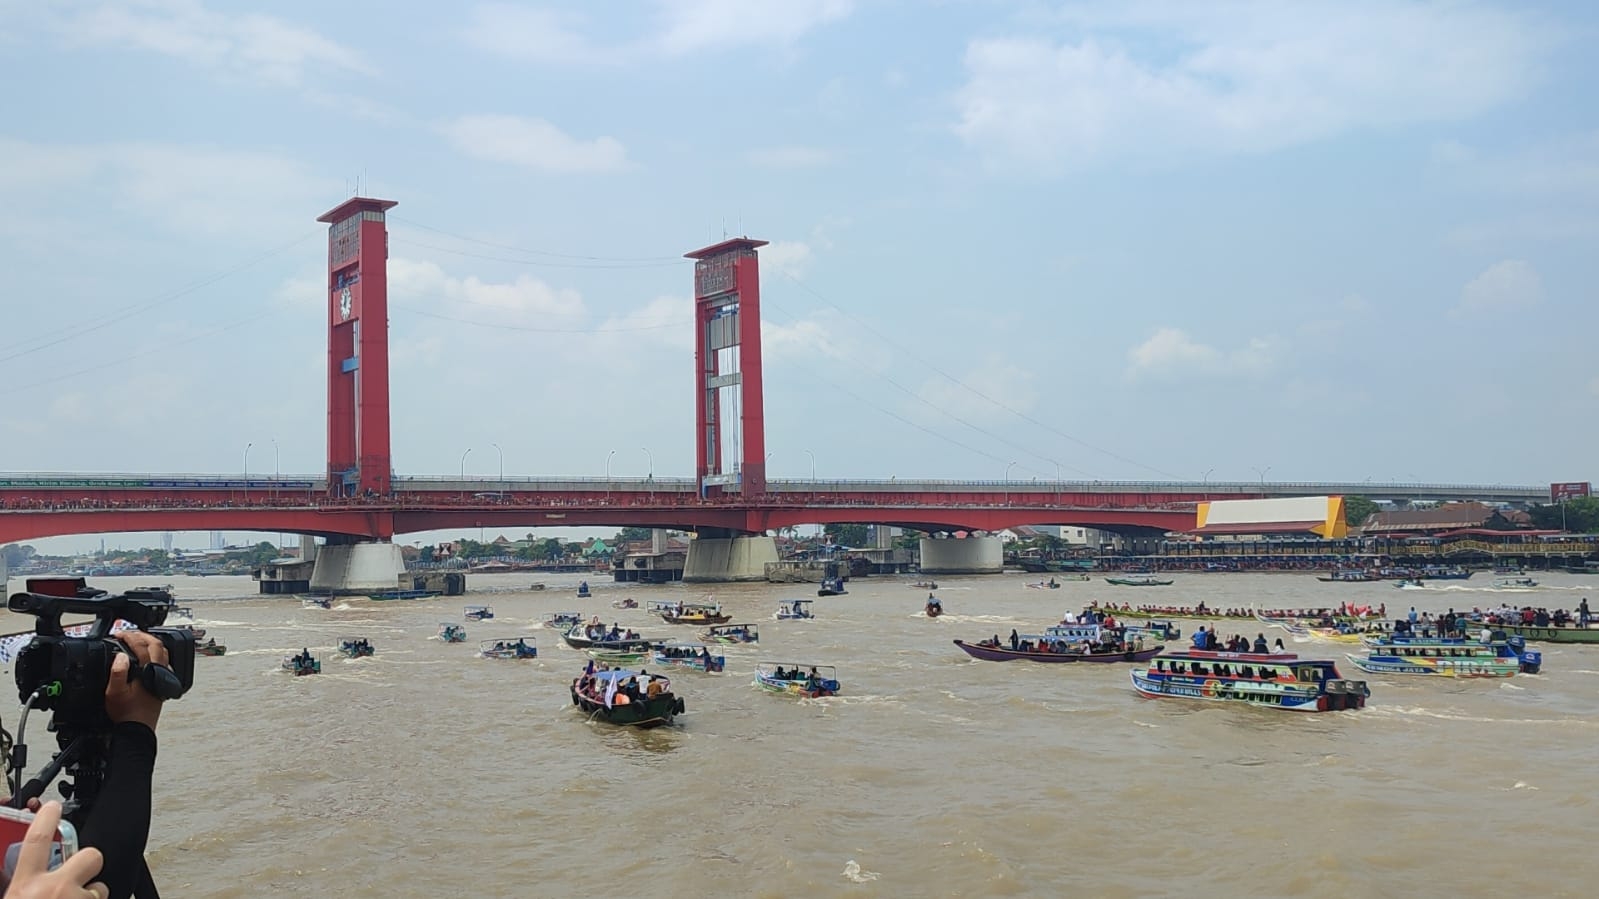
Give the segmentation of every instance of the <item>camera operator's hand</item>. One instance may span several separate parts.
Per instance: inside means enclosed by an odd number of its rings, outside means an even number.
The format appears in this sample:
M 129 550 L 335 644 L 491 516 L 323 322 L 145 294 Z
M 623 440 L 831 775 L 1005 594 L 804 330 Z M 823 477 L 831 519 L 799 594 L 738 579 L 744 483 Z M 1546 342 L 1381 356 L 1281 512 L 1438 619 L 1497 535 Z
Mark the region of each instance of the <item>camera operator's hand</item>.
M 48 870 L 53 838 L 61 819 L 61 803 L 51 801 L 42 807 L 25 835 L 10 885 L 5 891 L 5 899 L 59 899 L 89 897 L 104 899 L 108 896 L 108 887 L 102 883 L 88 881 L 100 872 L 103 860 L 100 852 L 93 848 L 85 848 L 74 854 L 54 871 Z
M 105 698 L 106 711 L 111 721 L 119 723 L 129 721 L 143 723 L 153 731 L 156 727 L 162 706 L 161 700 L 149 693 L 139 681 L 129 681 L 131 664 L 127 654 L 119 653 L 113 661 Z M 167 651 L 160 639 L 144 631 L 130 630 L 116 635 L 143 665 L 168 665 Z

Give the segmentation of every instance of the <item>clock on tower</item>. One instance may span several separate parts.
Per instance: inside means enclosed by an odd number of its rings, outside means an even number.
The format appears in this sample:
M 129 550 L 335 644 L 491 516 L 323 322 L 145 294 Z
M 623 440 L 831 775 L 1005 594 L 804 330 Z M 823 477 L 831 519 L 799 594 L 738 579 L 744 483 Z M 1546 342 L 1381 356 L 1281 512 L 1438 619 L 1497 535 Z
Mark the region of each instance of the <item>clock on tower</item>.
M 352 294 L 349 287 L 344 287 L 339 295 L 338 308 L 341 319 L 348 320 L 352 311 Z

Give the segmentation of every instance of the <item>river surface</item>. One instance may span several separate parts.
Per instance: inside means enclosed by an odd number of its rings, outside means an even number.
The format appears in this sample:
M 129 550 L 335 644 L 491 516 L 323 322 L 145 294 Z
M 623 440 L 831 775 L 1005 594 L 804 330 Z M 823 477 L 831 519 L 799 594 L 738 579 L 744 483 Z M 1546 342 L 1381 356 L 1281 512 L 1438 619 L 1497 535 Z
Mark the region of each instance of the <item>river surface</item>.
M 195 690 L 163 712 L 150 864 L 165 895 L 187 897 L 326 896 L 1056 896 L 1592 896 L 1599 873 L 1599 648 L 1543 644 L 1544 674 L 1496 681 L 1368 676 L 1373 696 L 1362 712 L 1310 714 L 1136 697 L 1125 665 L 994 664 L 969 659 L 950 643 L 1047 626 L 1088 601 L 1294 608 L 1348 601 L 1436 611 L 1509 602 L 1570 608 L 1599 589 L 1580 576 L 1541 574 L 1537 591 L 1493 591 L 1491 575 L 1404 592 L 1385 584 L 1323 584 L 1308 574 L 1177 574 L 1175 586 L 1137 589 L 1071 581 L 1055 591 L 1025 588 L 1037 574 L 941 579 L 942 618 L 921 615 L 925 592 L 893 578 L 854 579 L 846 596 L 816 600 L 817 621 L 771 621 L 777 600 L 815 596 L 807 585 L 637 586 L 593 580 L 595 598 L 576 600 L 577 575 L 545 577 L 546 591 L 527 591 L 532 575 L 472 576 L 470 596 L 410 602 L 338 601 L 332 610 L 302 609 L 297 598 L 257 598 L 248 578 L 177 578 L 174 592 L 229 652 L 198 660 Z M 658 636 L 691 639 L 697 630 L 610 608 L 613 599 L 698 601 L 709 591 L 739 620 L 760 624 L 759 647 L 729 647 L 726 675 L 673 672 L 688 709 L 674 727 L 644 732 L 588 722 L 571 704 L 567 685 L 586 660 L 538 623 L 551 611 L 578 610 Z M 844 695 L 816 701 L 767 695 L 750 685 L 756 660 L 836 665 Z M 478 639 L 536 634 L 541 658 L 518 663 L 475 658 Z M 495 621 L 467 624 L 468 643 L 446 646 L 434 635 L 469 602 L 494 605 Z M 279 670 L 280 658 L 305 646 L 323 658 L 322 676 L 295 678 Z M 358 635 L 376 644 L 376 658 L 346 661 L 332 649 L 339 637 Z M 1297 651 L 1338 660 L 1347 648 L 1306 642 Z M 150 581 L 101 577 L 93 583 L 115 591 Z M 46 751 L 43 730 L 33 730 L 35 763 Z

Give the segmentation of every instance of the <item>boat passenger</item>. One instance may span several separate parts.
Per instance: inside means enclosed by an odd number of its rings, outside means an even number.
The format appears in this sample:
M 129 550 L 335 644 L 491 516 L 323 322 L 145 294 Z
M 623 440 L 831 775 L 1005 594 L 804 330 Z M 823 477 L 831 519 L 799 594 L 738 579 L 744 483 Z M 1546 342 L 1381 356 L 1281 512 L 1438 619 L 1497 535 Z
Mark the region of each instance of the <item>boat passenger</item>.
M 1258 633 L 1253 645 L 1253 652 L 1260 654 L 1264 654 L 1268 653 L 1269 649 L 1268 645 L 1263 633 Z
M 1013 629 L 1009 638 L 1012 650 L 1015 651 L 1019 650 L 1020 639 L 1017 631 Z
M 1279 653 L 1285 653 L 1285 648 L 1281 638 L 1280 637 L 1275 640 L 1274 652 Z
M 1200 626 L 1192 637 L 1192 644 L 1195 649 L 1203 650 L 1208 648 L 1209 644 L 1209 636 L 1205 626 Z
M 661 693 L 663 689 L 661 682 L 657 679 L 651 678 L 647 685 L 646 692 L 649 699 L 657 698 Z

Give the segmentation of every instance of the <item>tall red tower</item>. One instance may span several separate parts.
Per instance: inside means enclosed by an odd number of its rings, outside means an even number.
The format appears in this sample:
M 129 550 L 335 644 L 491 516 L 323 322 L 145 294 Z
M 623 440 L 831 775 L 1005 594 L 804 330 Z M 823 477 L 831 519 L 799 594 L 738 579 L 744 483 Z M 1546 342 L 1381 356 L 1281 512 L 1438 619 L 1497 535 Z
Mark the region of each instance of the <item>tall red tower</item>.
M 695 261 L 696 346 L 695 351 L 697 477 L 701 495 L 736 490 L 748 498 L 766 493 L 762 372 L 760 332 L 758 248 L 768 244 L 764 241 L 736 237 L 685 255 Z
M 328 284 L 328 476 L 331 495 L 389 494 L 392 469 L 390 434 L 386 267 L 388 244 L 384 212 L 398 204 L 394 201 L 354 197 L 316 219 L 329 225 Z

